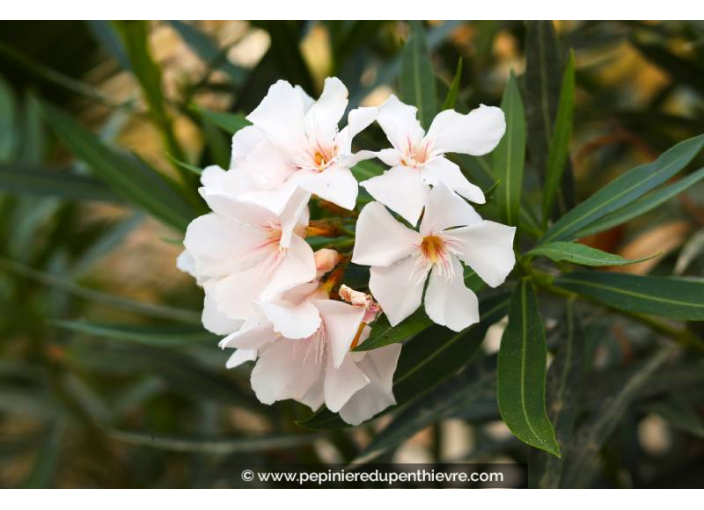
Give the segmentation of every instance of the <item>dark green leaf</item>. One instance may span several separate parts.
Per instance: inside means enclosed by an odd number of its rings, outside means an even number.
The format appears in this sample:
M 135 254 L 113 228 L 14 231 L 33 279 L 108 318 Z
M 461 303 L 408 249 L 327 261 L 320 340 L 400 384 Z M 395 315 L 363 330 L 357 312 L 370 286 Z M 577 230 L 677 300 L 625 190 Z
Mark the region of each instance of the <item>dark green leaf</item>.
M 683 320 L 704 321 L 704 282 L 662 277 L 654 277 L 615 273 L 594 272 L 568 273 L 555 279 L 554 285 L 592 299 L 605 305 L 624 311 L 656 315 Z
M 453 80 L 448 91 L 446 98 L 440 110 L 454 109 L 457 99 L 460 87 L 462 75 L 462 69 L 463 61 L 461 57 L 458 60 L 456 72 Z
M 576 264 L 588 266 L 620 266 L 642 262 L 655 256 L 632 260 L 633 259 L 626 259 L 618 255 L 608 253 L 579 243 L 559 241 L 556 241 L 541 245 L 528 252 L 526 256 L 543 256 L 548 258 L 555 262 L 566 261 Z
M 53 488 L 56 476 L 59 469 L 59 459 L 64 446 L 65 426 L 60 422 L 55 425 L 50 433 L 46 438 L 28 476 L 23 482 L 21 487 L 27 489 L 40 489 Z
M 117 324 L 105 324 L 76 321 L 56 320 L 50 322 L 55 326 L 89 336 L 102 337 L 125 342 L 132 342 L 150 346 L 171 348 L 178 347 L 186 347 L 207 342 L 216 345 L 219 337 L 208 332 L 199 327 L 190 328 L 176 327 L 154 327 Z
M 171 451 L 205 453 L 217 455 L 228 454 L 260 452 L 279 449 L 288 449 L 309 444 L 322 436 L 318 433 L 244 437 L 228 438 L 209 438 L 177 437 L 163 436 L 146 433 L 139 433 L 116 430 L 111 430 L 107 433 L 112 437 L 125 443 Z
M 569 461 L 569 447 L 575 423 L 580 395 L 583 386 L 585 371 L 584 363 L 586 346 L 585 335 L 574 309 L 574 300 L 567 301 L 566 313 L 557 334 L 557 352 L 548 372 L 547 379 L 547 408 L 549 417 L 555 428 L 557 441 L 561 452 L 561 459 L 537 450 L 531 450 L 529 455 L 529 486 L 540 488 L 559 488 L 564 464 Z
M 679 143 L 664 153 L 656 161 L 635 168 L 611 182 L 563 216 L 548 230 L 542 240 L 541 244 L 556 240 L 569 240 L 575 238 L 576 233 L 590 226 L 605 216 L 630 204 L 648 192 L 665 182 L 674 175 L 686 167 L 689 162 L 699 153 L 704 145 L 704 134 Z
M 102 182 L 89 176 L 77 175 L 66 169 L 50 169 L 18 163 L 0 163 L 0 190 L 15 193 L 22 193 L 55 197 L 72 200 L 90 200 L 116 202 L 122 202 L 120 198 L 113 193 L 111 189 Z
M 7 82 L 0 76 L 0 162 L 11 159 L 14 150 L 16 134 L 15 133 L 15 106 L 16 102 L 11 88 Z
M 142 162 L 117 152 L 107 146 L 68 115 L 57 108 L 46 103 L 41 106 L 46 120 L 78 159 L 86 163 L 94 174 L 103 179 L 125 198 L 140 206 L 159 219 L 183 231 L 195 214 L 189 203 L 180 195 L 166 178 Z
M 543 213 L 544 223 L 547 224 L 556 197 L 559 192 L 569 154 L 569 147 L 572 133 L 575 89 L 575 68 L 574 53 L 571 51 L 564 75 L 557 112 L 549 150 L 543 197 Z
M 425 30 L 421 21 L 410 21 L 411 33 L 402 53 L 401 90 L 401 98 L 405 103 L 416 106 L 418 110 L 418 117 L 423 127 L 427 129 L 437 112 L 435 73 L 432 64 L 425 36 Z
M 575 233 L 575 237 L 582 237 L 604 231 L 633 219 L 653 209 L 667 201 L 701 180 L 704 176 L 704 167 L 696 171 L 672 184 L 660 188 L 647 194 L 641 198 L 600 219 L 599 221 L 580 231 Z
M 521 200 L 525 156 L 526 130 L 525 114 L 520 92 L 515 76 L 511 72 L 501 103 L 501 107 L 505 115 L 507 128 L 506 133 L 493 153 L 493 169 L 495 178 L 500 182 L 495 198 L 501 221 L 509 225 L 518 225 Z
M 368 160 L 357 163 L 351 170 L 356 179 L 360 182 L 380 175 L 384 172 L 384 168 L 380 165 L 373 161 Z
M 498 359 L 498 403 L 502 418 L 514 435 L 524 442 L 559 457 L 560 453 L 555 436 L 555 432 L 546 412 L 545 393 L 547 352 L 544 328 L 534 290 L 529 282 L 523 281 L 512 295 L 510 306 L 508 324 L 502 338 Z

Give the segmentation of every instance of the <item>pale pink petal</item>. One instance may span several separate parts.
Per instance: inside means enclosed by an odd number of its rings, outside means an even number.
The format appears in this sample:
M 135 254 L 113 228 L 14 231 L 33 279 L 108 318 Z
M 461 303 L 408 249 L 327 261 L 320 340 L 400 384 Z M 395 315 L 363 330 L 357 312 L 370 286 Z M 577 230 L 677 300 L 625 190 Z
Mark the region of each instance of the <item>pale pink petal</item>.
M 276 188 L 257 191 L 253 191 L 242 194 L 238 198 L 243 201 L 255 204 L 265 208 L 277 215 L 281 215 L 288 206 L 290 201 L 293 199 L 298 189 L 297 184 L 291 180 Z
M 255 361 L 257 358 L 257 350 L 237 349 L 229 358 L 226 363 L 226 368 L 229 369 L 235 368 L 249 361 Z
M 402 166 L 404 159 L 403 154 L 398 150 L 394 148 L 390 148 L 388 149 L 383 149 L 375 154 L 383 163 L 384 163 L 391 167 Z
M 413 253 L 416 249 L 421 239 L 418 233 L 406 227 L 399 222 L 388 212 L 384 206 L 377 202 L 372 202 L 364 207 L 359 216 L 356 227 L 356 237 L 352 260 L 356 264 L 374 266 L 388 266 Z
M 329 77 L 325 81 L 323 92 L 318 100 L 312 104 L 306 113 L 304 119 L 307 137 L 311 142 L 323 145 L 328 144 L 333 142 L 338 131 L 338 125 L 347 107 L 348 101 L 348 91 L 344 84 L 337 78 L 333 77 Z
M 491 288 L 502 284 L 515 265 L 515 256 L 513 248 L 513 242 L 516 228 L 489 221 L 484 221 L 479 224 L 452 230 L 451 235 L 461 241 L 462 247 L 459 257 L 477 273 Z
M 355 136 L 374 122 L 378 116 L 379 110 L 377 107 L 361 107 L 350 111 L 348 118 L 348 123 L 346 127 L 340 131 L 337 137 L 338 149 L 342 155 L 350 154 L 352 149 L 352 141 Z M 374 153 L 369 153 L 369 157 L 374 157 Z M 362 151 L 366 153 L 367 151 Z
M 314 254 L 312 248 L 303 239 L 298 236 L 292 236 L 290 247 L 286 249 L 285 255 L 276 269 L 271 275 L 267 275 L 260 272 L 259 279 L 263 280 L 264 288 L 260 295 L 249 294 L 249 299 L 255 300 L 259 298 L 263 300 L 269 300 L 281 293 L 298 285 L 312 281 L 316 273 Z
M 255 126 L 264 131 L 268 139 L 281 149 L 294 152 L 305 143 L 304 110 L 304 103 L 300 94 L 286 81 L 280 80 L 269 88 L 267 95 L 255 110 L 248 115 L 247 119 Z
M 279 149 L 274 145 L 268 141 L 256 145 L 241 161 L 238 165 L 237 171 L 242 171 L 247 175 L 251 183 L 251 191 L 275 189 L 285 184 L 285 182 L 295 174 L 296 168 L 291 161 L 291 156 L 286 152 Z
M 409 256 L 388 267 L 372 267 L 370 271 L 370 279 L 369 286 L 373 296 L 380 304 L 391 325 L 395 326 L 409 316 L 420 306 L 425 278 L 415 272 L 415 259 Z
M 179 255 L 176 262 L 177 268 L 181 271 L 190 275 L 195 278 L 197 278 L 195 264 L 195 260 L 191 254 L 187 250 L 183 250 Z
M 212 165 L 205 168 L 202 172 L 200 177 L 200 181 L 202 185 L 206 187 L 216 188 L 220 188 L 224 185 L 222 183 L 227 171 L 216 165 Z
M 425 309 L 428 317 L 436 323 L 458 332 L 473 324 L 479 322 L 478 300 L 475 294 L 465 286 L 463 276 L 463 267 L 453 255 L 451 261 L 454 271 L 454 278 L 448 279 L 440 275 L 436 266 L 431 272 L 425 296 Z
M 486 202 L 483 192 L 479 187 L 469 182 L 456 164 L 443 157 L 437 157 L 424 165 L 422 171 L 422 177 L 425 184 L 435 186 L 441 182 L 448 186 L 449 188 L 470 201 L 481 204 Z
M 323 364 L 317 357 L 310 352 L 312 348 L 309 344 L 318 340 L 314 338 L 309 340 L 299 340 L 279 339 L 273 343 L 260 353 L 257 363 L 251 374 L 251 381 L 252 387 L 257 397 L 261 402 L 269 405 L 280 400 L 290 399 L 301 400 L 311 389 L 316 383 L 321 374 Z
M 306 112 L 315 104 L 315 100 L 299 85 L 295 85 L 294 88 L 299 95 L 304 106 L 304 111 Z
M 316 300 L 314 303 L 318 308 L 323 321 L 324 329 L 327 345 L 331 350 L 332 360 L 334 367 L 339 367 L 347 354 L 353 341 L 356 336 L 365 314 L 365 310 L 360 307 L 356 307 L 339 301 L 325 300 Z
M 453 110 L 446 110 L 440 113 L 435 118 L 425 138 L 431 142 L 432 151 L 438 153 L 454 152 L 478 156 L 484 155 L 492 151 L 497 145 L 505 132 L 506 125 L 503 111 L 499 108 L 482 105 L 468 114 L 463 115 Z
M 323 405 L 324 401 L 324 377 L 319 377 L 317 381 L 313 385 L 302 397 L 298 399 L 299 402 L 309 407 L 313 411 L 315 411 Z
M 321 319 L 317 307 L 310 302 L 306 301 L 297 305 L 284 301 L 276 301 L 274 302 L 259 302 L 258 306 L 272 324 L 275 331 L 286 338 L 295 339 L 300 339 L 309 337 L 318 330 L 321 324 Z
M 244 321 L 229 318 L 220 312 L 218 308 L 218 304 L 212 291 L 208 290 L 206 286 L 206 292 L 204 300 L 204 304 L 202 314 L 202 322 L 205 329 L 217 335 L 228 335 L 238 330 L 242 325 Z
M 348 356 L 337 368 L 333 365 L 332 357 L 329 356 L 325 374 L 324 390 L 325 403 L 328 409 L 333 412 L 338 412 L 342 406 L 346 404 L 355 393 L 365 387 L 370 382 L 366 375 L 365 375 Z
M 401 216 L 411 224 L 415 226 L 422 212 L 429 189 L 422 182 L 420 172 L 416 169 L 403 166 L 398 166 L 388 170 L 379 176 L 363 181 L 360 185 L 366 189 L 373 198 Z
M 249 319 L 256 311 L 253 303 L 260 299 L 269 282 L 260 267 L 255 266 L 247 270 L 233 273 L 214 284 L 214 296 L 220 311 L 226 316 L 232 319 Z
M 369 351 L 357 365 L 371 382 L 353 395 L 345 405 L 339 411 L 340 416 L 345 422 L 356 426 L 371 418 L 388 407 L 397 404 L 393 392 L 393 378 L 401 351 L 401 344 L 394 344 Z
M 252 150 L 258 145 L 266 140 L 266 135 L 262 130 L 254 126 L 246 126 L 236 132 L 233 136 L 231 146 L 232 151 L 231 155 L 230 168 L 237 168 Z
M 219 345 L 222 349 L 227 348 L 233 348 L 253 350 L 257 350 L 263 348 L 268 344 L 278 338 L 278 336 L 270 324 L 263 315 L 256 315 L 244 322 L 240 329 L 228 335 L 219 342 Z
M 449 189 L 445 184 L 441 183 L 433 188 L 429 193 L 426 207 L 420 227 L 420 231 L 424 236 L 432 233 L 437 234 L 444 230 L 454 227 L 471 225 L 480 223 L 483 220 L 470 204 Z
M 358 183 L 349 169 L 341 166 L 334 165 L 318 173 L 307 173 L 295 179 L 299 187 L 345 209 L 352 210 L 355 206 L 358 193 Z
M 281 227 L 281 236 L 280 245 L 285 248 L 291 247 L 291 239 L 294 234 L 295 229 L 300 226 L 303 227 L 307 226 L 309 221 L 309 213 L 307 205 L 310 198 L 310 194 L 302 189 L 297 189 L 290 198 L 287 205 L 281 214 L 279 220 Z
M 379 114 L 377 120 L 379 124 L 394 148 L 404 153 L 421 141 L 425 133 L 417 118 L 417 107 L 403 104 L 396 96 L 391 95 L 387 100 L 379 109 Z
M 219 277 L 230 273 L 238 267 L 237 257 L 250 250 L 252 245 L 256 245 L 258 241 L 252 237 L 252 233 L 246 231 L 242 226 L 211 213 L 197 218 L 189 224 L 184 240 L 184 245 L 193 258 L 195 266 L 195 271 L 199 278 Z

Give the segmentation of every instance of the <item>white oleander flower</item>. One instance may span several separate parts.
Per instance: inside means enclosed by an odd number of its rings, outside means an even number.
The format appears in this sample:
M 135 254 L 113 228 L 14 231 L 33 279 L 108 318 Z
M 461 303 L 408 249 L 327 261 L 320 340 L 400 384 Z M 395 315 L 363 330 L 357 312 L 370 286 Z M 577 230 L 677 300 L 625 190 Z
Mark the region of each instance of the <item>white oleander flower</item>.
M 357 235 L 352 260 L 356 264 L 371 266 L 369 286 L 373 296 L 381 305 L 391 324 L 395 326 L 416 310 L 421 304 L 425 282 L 429 279 L 425 297 L 425 310 L 430 319 L 455 331 L 459 331 L 480 320 L 476 295 L 465 286 L 462 261 L 490 286 L 495 287 L 503 283 L 515 264 L 513 245 L 515 228 L 482 219 L 471 206 L 441 182 L 429 192 L 419 232 L 408 228 L 398 221 L 378 202 L 369 203 L 362 211 L 357 222 Z
M 215 211 L 195 219 L 188 227 L 184 242 L 188 254 L 181 259 L 181 264 L 192 272 L 205 290 L 203 321 L 206 328 L 217 334 L 231 333 L 238 320 L 244 320 L 254 313 L 254 302 L 272 298 L 286 290 L 314 279 L 316 272 L 314 253 L 302 236 L 308 221 L 308 210 L 304 203 L 278 217 L 264 208 L 243 202 L 226 193 L 204 186 L 200 191 Z M 210 174 L 223 177 L 226 172 Z
M 417 118 L 417 108 L 403 103 L 393 95 L 380 107 L 377 120 L 393 147 L 376 153 L 377 157 L 392 168 L 381 175 L 360 183 L 375 200 L 385 205 L 415 226 L 422 212 L 429 188 L 441 182 L 466 199 L 480 204 L 486 202 L 482 190 L 467 180 L 457 165 L 443 156 L 447 153 L 459 153 L 477 156 L 487 154 L 495 148 L 505 132 L 505 118 L 501 109 L 482 105 L 465 116 L 449 109 L 436 115 L 426 135 Z
M 378 108 L 358 108 L 349 113 L 347 127 L 338 131 L 338 125 L 348 105 L 348 90 L 338 78 L 327 78 L 321 98 L 315 101 L 298 88 L 282 80 L 272 85 L 262 103 L 246 118 L 253 124 L 237 132 L 233 138 L 233 157 L 231 165 L 245 170 L 255 189 L 241 195 L 243 200 L 260 205 L 277 214 L 281 214 L 298 190 L 318 196 L 346 209 L 354 209 L 359 185 L 349 169 L 358 162 L 375 156 L 369 151 L 352 154 L 352 139 L 376 119 Z
M 347 422 L 356 426 L 396 402 L 392 393 L 393 378 L 401 348 L 398 344 L 366 352 L 350 352 L 353 344 L 369 334 L 369 328 L 364 325 L 367 308 L 328 299 L 326 290 L 316 282 L 294 288 L 283 294 L 279 300 L 258 303 L 259 313 L 246 321 L 240 330 L 221 340 L 221 347 L 237 349 L 228 361 L 228 369 L 250 360 L 257 360 L 251 376 L 252 387 L 258 399 L 265 404 L 287 399 L 297 400 L 315 410 L 324 403 L 333 412 L 337 412 Z

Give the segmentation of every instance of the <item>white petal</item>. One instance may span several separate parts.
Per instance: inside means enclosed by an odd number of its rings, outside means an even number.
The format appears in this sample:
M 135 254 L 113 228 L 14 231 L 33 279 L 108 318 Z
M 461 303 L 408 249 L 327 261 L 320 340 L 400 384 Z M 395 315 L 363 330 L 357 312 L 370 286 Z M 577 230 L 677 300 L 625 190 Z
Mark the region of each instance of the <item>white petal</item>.
M 252 238 L 250 233 L 244 231 L 243 227 L 214 214 L 208 214 L 199 217 L 192 221 L 188 226 L 184 240 L 184 245 L 193 258 L 195 266 L 195 271 L 199 278 L 219 277 L 231 273 L 237 266 L 237 257 L 250 248 L 244 240 Z
M 350 399 L 339 411 L 340 417 L 346 422 L 355 426 L 371 418 L 388 407 L 397 404 L 393 392 L 393 377 L 401 351 L 401 344 L 393 344 L 388 346 L 368 351 L 363 359 L 359 362 L 358 366 L 369 379 L 370 383 L 353 395 Z
M 315 100 L 299 85 L 296 85 L 294 88 L 299 95 L 303 103 L 304 107 L 304 111 L 306 112 L 315 104 Z
M 334 367 L 339 367 L 348 353 L 351 345 L 359 329 L 365 314 L 364 308 L 360 307 L 356 307 L 339 301 L 327 300 L 316 300 L 314 303 L 318 308 L 323 321 L 327 345 L 331 349 L 332 359 Z
M 241 365 L 249 361 L 255 361 L 257 358 L 257 350 L 237 349 L 229 358 L 226 364 L 226 369 L 231 369 Z
M 297 184 L 292 181 L 288 181 L 276 188 L 250 192 L 242 194 L 238 197 L 240 200 L 255 204 L 265 208 L 277 215 L 281 215 L 288 206 L 290 201 L 292 200 L 298 189 Z
M 365 188 L 374 199 L 385 205 L 415 226 L 421 214 L 429 188 L 423 184 L 420 172 L 416 169 L 403 166 L 397 166 L 388 170 L 381 175 L 362 182 L 361 186 Z
M 204 300 L 204 304 L 202 314 L 202 323 L 206 330 L 218 335 L 228 335 L 238 330 L 242 325 L 242 320 L 230 319 L 219 311 L 217 301 L 213 292 L 207 290 Z
M 513 249 L 513 242 L 516 228 L 489 221 L 484 221 L 479 224 L 457 229 L 451 231 L 452 236 L 460 240 L 462 244 L 462 250 L 459 256 L 469 266 L 489 285 L 495 287 L 503 283 L 515 265 L 515 255 Z
M 253 315 L 256 310 L 253 305 L 255 301 L 262 299 L 262 295 L 267 286 L 268 281 L 264 278 L 265 274 L 260 267 L 256 266 L 247 270 L 233 273 L 216 283 L 214 287 L 215 298 L 218 304 L 218 309 L 226 316 L 233 319 L 247 319 Z
M 317 173 L 312 173 L 296 178 L 296 181 L 299 187 L 341 207 L 350 210 L 354 209 L 356 203 L 358 192 L 358 183 L 348 168 L 336 165 L 328 168 L 321 172 Z
M 368 377 L 363 373 L 349 357 L 344 360 L 338 368 L 333 366 L 332 358 L 329 356 L 325 376 L 324 389 L 325 403 L 329 410 L 333 412 L 338 412 L 342 406 L 346 404 L 353 395 L 364 387 L 370 382 Z
M 220 348 L 232 348 L 254 350 L 261 349 L 269 343 L 278 338 L 271 325 L 263 315 L 255 315 L 254 317 L 247 320 L 238 331 L 231 333 L 219 342 Z
M 266 135 L 262 130 L 254 126 L 246 126 L 236 132 L 233 136 L 231 146 L 232 151 L 231 155 L 230 168 L 234 168 L 238 166 L 255 147 L 266 140 Z
M 259 307 L 273 325 L 274 330 L 286 338 L 295 339 L 300 339 L 309 337 L 318 330 L 321 324 L 321 319 L 317 307 L 310 302 L 306 301 L 297 305 L 289 303 L 285 301 L 277 301 L 275 302 L 262 302 L 258 303 Z
M 195 260 L 191 254 L 187 250 L 183 250 L 177 258 L 176 265 L 179 270 L 192 276 L 197 279 L 196 270 L 195 264 Z
M 369 287 L 374 298 L 378 301 L 392 326 L 396 325 L 412 314 L 420 306 L 425 278 L 421 278 L 414 274 L 415 259 L 409 256 L 388 267 L 372 267 L 370 271 L 370 278 Z
M 314 278 L 316 273 L 314 253 L 312 249 L 301 237 L 294 235 L 291 239 L 291 245 L 286 251 L 284 258 L 276 269 L 267 279 L 265 283 L 265 289 L 260 296 L 262 300 L 272 299 L 279 294 L 298 285 L 309 282 Z M 253 294 L 249 294 L 249 299 L 258 299 Z M 260 274 L 260 279 L 266 275 Z
M 324 402 L 324 377 L 319 377 L 316 382 L 301 398 L 297 399 L 299 402 L 307 406 L 314 411 L 321 407 Z
M 429 192 L 427 203 L 421 224 L 420 231 L 424 236 L 432 233 L 437 234 L 442 231 L 452 227 L 465 226 L 479 223 L 483 220 L 470 204 L 453 192 L 444 184 L 440 183 Z
M 445 184 L 452 190 L 467 199 L 480 204 L 484 204 L 486 200 L 482 190 L 477 186 L 469 182 L 456 164 L 443 157 L 438 157 L 423 166 L 422 172 L 422 176 L 424 183 L 434 186 L 441 182 Z
M 278 339 L 261 353 L 258 361 L 251 375 L 251 381 L 252 387 L 258 399 L 263 403 L 270 405 L 279 400 L 292 399 L 301 400 L 316 383 L 321 374 L 322 364 L 314 355 L 310 355 L 308 342 L 318 341 L 317 339 L 305 340 Z
M 396 96 L 391 95 L 384 104 L 380 107 L 377 121 L 393 146 L 398 150 L 405 153 L 409 148 L 414 146 L 422 140 L 425 133 L 417 119 L 417 107 L 403 104 Z
M 205 168 L 202 172 L 200 177 L 200 181 L 203 186 L 208 187 L 215 188 L 219 188 L 222 186 L 222 182 L 224 178 L 227 173 L 227 171 L 216 165 L 212 165 Z
M 494 149 L 504 134 L 506 126 L 503 112 L 500 108 L 483 105 L 465 115 L 460 114 L 453 110 L 446 110 L 438 114 L 433 121 L 426 138 L 431 141 L 433 152 L 451 152 L 467 154 L 477 156 L 485 155 Z
M 300 225 L 304 227 L 308 225 L 309 219 L 309 212 L 307 206 L 311 194 L 301 189 L 297 189 L 289 200 L 287 206 L 282 212 L 279 219 L 281 226 L 281 238 L 280 243 L 282 247 L 286 248 L 290 247 L 292 236 L 296 227 Z
M 267 95 L 256 109 L 248 115 L 247 119 L 255 126 L 263 130 L 271 141 L 281 149 L 295 151 L 305 143 L 304 127 L 304 104 L 300 94 L 286 81 L 280 80 L 269 88 Z
M 245 172 L 252 184 L 253 191 L 267 189 L 275 189 L 281 186 L 295 173 L 296 169 L 292 163 L 289 153 L 280 149 L 271 142 L 267 141 L 256 145 L 242 160 L 239 164 L 238 171 Z
M 418 233 L 406 227 L 399 222 L 388 212 L 384 206 L 377 202 L 371 202 L 364 207 L 359 216 L 356 227 L 356 237 L 352 260 L 356 264 L 374 266 L 388 266 L 409 255 L 415 251 L 420 241 L 420 237 Z
M 375 121 L 378 116 L 379 110 L 377 107 L 361 107 L 350 111 L 348 118 L 348 125 L 338 133 L 337 140 L 340 154 L 351 154 L 351 147 L 353 138 L 360 132 L 365 129 Z
M 333 142 L 338 131 L 338 125 L 347 107 L 348 101 L 348 91 L 344 84 L 337 78 L 333 77 L 329 77 L 325 81 L 323 92 L 320 97 L 308 110 L 305 115 L 305 122 L 307 137 L 311 141 L 325 144 Z
M 376 155 L 379 159 L 390 167 L 401 166 L 404 160 L 403 155 L 399 150 L 392 148 L 384 149 L 376 153 Z
M 452 263 L 456 276 L 451 280 L 445 279 L 435 267 L 432 271 L 425 297 L 425 309 L 428 317 L 436 323 L 447 327 L 458 332 L 479 321 L 478 301 L 476 295 L 464 285 L 462 264 L 452 255 Z

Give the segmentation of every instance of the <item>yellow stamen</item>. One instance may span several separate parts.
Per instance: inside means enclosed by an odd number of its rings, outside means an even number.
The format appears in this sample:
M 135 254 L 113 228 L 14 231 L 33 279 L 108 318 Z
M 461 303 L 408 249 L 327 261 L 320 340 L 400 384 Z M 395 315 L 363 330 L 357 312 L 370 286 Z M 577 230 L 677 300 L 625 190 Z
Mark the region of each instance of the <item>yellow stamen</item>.
M 438 261 L 444 251 L 444 241 L 438 236 L 431 235 L 423 238 L 421 244 L 421 248 L 422 252 L 426 259 L 434 263 Z
M 315 155 L 314 156 L 314 161 L 317 167 L 323 167 L 327 163 L 326 156 L 322 153 L 320 151 L 316 151 Z

